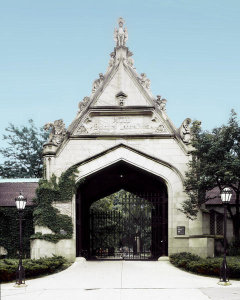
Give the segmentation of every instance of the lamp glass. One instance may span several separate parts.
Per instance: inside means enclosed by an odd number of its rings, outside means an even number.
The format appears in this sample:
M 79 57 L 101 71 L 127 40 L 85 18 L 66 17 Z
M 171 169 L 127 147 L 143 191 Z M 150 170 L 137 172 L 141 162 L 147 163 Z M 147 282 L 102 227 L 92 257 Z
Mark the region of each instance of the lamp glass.
M 15 203 L 18 210 L 24 210 L 26 205 L 27 200 L 21 193 L 20 191 L 20 195 L 16 198 L 15 199 Z
M 221 199 L 223 203 L 229 203 L 231 199 L 232 194 L 232 190 L 231 189 L 226 187 L 227 188 L 224 188 L 221 192 Z

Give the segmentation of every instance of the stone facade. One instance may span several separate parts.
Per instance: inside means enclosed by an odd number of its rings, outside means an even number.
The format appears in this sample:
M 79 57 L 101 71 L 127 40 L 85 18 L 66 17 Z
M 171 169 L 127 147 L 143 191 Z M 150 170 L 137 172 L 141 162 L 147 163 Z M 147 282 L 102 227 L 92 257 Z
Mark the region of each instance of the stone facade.
M 139 168 L 161 178 L 166 183 L 168 194 L 168 253 L 188 251 L 204 256 L 213 256 L 213 240 L 205 237 L 201 212 L 196 221 L 190 221 L 178 210 L 186 196 L 183 189 L 183 179 L 190 157 L 189 152 L 191 148 L 190 142 L 191 138 L 189 127 L 191 120 L 186 118 L 179 129 L 175 127 L 168 117 L 166 111 L 166 99 L 161 99 L 161 96 L 153 96 L 150 89 L 150 82 L 145 73 L 138 74 L 134 66 L 132 54 L 126 46 L 126 41 L 128 37 L 126 28 L 123 28 L 123 19 L 119 18 L 119 28 L 115 30 L 114 37 L 116 42 L 116 46 L 111 54 L 107 72 L 99 75 L 99 78 L 94 81 L 91 95 L 79 103 L 79 110 L 76 117 L 66 131 L 62 119 L 46 125 L 47 129 L 52 128 L 52 133 L 48 142 L 44 147 L 43 151 L 46 168 L 46 177 L 50 178 L 53 173 L 58 177 L 71 166 L 78 164 L 79 176 L 78 181 L 107 167 L 121 161 Z M 73 261 L 76 256 L 76 231 L 74 230 L 73 240 L 62 240 L 54 245 L 46 241 L 36 240 L 32 242 L 31 258 L 60 254 Z M 76 201 L 75 196 L 70 204 L 58 204 L 58 208 L 64 213 L 71 216 L 76 230 Z M 177 235 L 177 226 L 185 226 L 185 235 Z M 36 228 L 36 232 L 44 232 L 44 228 Z

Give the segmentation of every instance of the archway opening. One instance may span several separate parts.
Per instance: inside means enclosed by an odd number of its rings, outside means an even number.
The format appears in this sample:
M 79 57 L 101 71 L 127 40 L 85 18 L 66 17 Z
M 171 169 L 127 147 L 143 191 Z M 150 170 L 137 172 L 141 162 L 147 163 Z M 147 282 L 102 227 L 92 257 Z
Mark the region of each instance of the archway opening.
M 142 260 L 155 259 L 168 253 L 168 203 L 167 188 L 165 182 L 159 177 L 137 167 L 122 161 L 105 168 L 87 177 L 79 187 L 76 198 L 76 228 L 77 256 L 84 256 L 90 259 L 138 259 Z

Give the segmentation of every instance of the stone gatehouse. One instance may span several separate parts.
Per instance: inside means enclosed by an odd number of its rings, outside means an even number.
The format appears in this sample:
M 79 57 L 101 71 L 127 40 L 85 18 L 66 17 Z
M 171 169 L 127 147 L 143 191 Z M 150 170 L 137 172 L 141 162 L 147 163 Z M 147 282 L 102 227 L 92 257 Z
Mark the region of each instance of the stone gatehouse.
M 76 183 L 84 179 L 71 203 L 56 204 L 57 208 L 64 214 L 71 216 L 74 227 L 73 239 L 60 240 L 57 244 L 37 239 L 32 241 L 31 252 L 32 259 L 54 254 L 62 255 L 72 260 L 81 255 L 81 251 L 89 246 L 89 206 L 99 199 L 122 189 L 132 192 L 159 193 L 167 204 L 164 213 L 165 222 L 160 223 L 165 227 L 161 234 L 162 251 L 158 256 L 185 251 L 191 252 L 204 256 L 213 256 L 214 240 L 206 236 L 202 213 L 200 212 L 197 220 L 193 221 L 188 220 L 179 210 L 182 202 L 186 196 L 183 187 L 183 179 L 190 157 L 189 152 L 191 148 L 189 125 L 191 121 L 188 117 L 183 121 L 180 128 L 176 128 L 167 115 L 166 105 L 167 100 L 158 95 L 154 96 L 151 92 L 150 81 L 145 73 L 138 73 L 134 65 L 133 54 L 126 45 L 128 37 L 127 30 L 124 26 L 124 20 L 120 17 L 118 27 L 114 32 L 115 47 L 110 57 L 106 72 L 99 74 L 99 78 L 94 81 L 90 95 L 83 98 L 79 105 L 77 115 L 67 130 L 62 120 L 58 120 L 53 123 L 48 123 L 45 128 L 52 129 L 49 139 L 43 150 L 47 178 L 54 174 L 58 177 L 71 166 L 78 164 L 78 176 Z M 50 233 L 48 228 L 36 226 L 35 232 Z

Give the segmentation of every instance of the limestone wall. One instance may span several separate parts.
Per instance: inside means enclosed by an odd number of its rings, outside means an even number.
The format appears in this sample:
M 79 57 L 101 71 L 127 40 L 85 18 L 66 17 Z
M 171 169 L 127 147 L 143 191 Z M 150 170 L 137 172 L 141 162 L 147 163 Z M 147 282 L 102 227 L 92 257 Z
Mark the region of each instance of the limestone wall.
M 69 140 L 67 144 L 58 152 L 56 156 L 51 158 L 51 162 L 49 164 L 50 173 L 53 173 L 58 176 L 64 171 L 71 166 L 75 164 L 90 158 L 100 153 L 120 144 L 123 144 L 142 152 L 146 154 L 169 163 L 175 167 L 184 175 L 187 167 L 186 165 L 189 161 L 189 157 L 186 153 L 181 147 L 175 139 L 158 139 L 150 138 L 146 139 L 140 138 L 109 138 L 107 139 L 99 138 L 94 139 L 90 138 L 91 139 L 75 139 Z
M 106 167 L 119 160 L 123 160 L 150 172 L 160 177 L 165 181 L 168 191 L 168 238 L 169 254 L 179 252 L 186 251 L 198 254 L 202 256 L 213 256 L 213 239 L 201 237 L 202 233 L 206 233 L 206 229 L 203 225 L 202 215 L 200 212 L 196 221 L 189 221 L 179 209 L 186 196 L 183 190 L 183 184 L 182 180 L 189 157 L 174 139 L 112 139 L 84 139 L 70 140 L 56 156 L 52 158 L 49 167 L 50 172 L 58 176 L 71 166 L 82 161 L 87 161 L 79 167 L 79 176 L 78 181 L 88 175 Z M 72 216 L 74 227 L 74 235 L 72 240 L 63 240 L 55 244 L 44 241 L 32 241 L 32 257 L 36 258 L 51 253 L 60 254 L 65 256 L 71 261 L 76 254 L 75 231 L 75 196 L 72 203 L 65 207 L 58 207 L 62 212 Z M 177 226 L 185 226 L 185 234 L 182 236 L 177 235 Z M 124 146 L 120 146 L 111 151 L 111 148 L 120 144 L 126 145 L 132 148 L 124 148 Z M 100 155 L 105 149 L 109 151 Z M 172 165 L 172 167 L 165 164 L 163 161 Z M 159 160 L 159 161 L 152 159 L 151 156 Z M 135 149 L 141 152 L 136 152 L 132 149 Z M 199 236 L 199 238 L 193 238 L 193 236 Z M 146 158 L 145 154 L 150 156 Z

